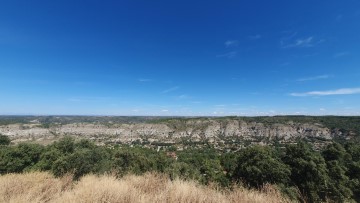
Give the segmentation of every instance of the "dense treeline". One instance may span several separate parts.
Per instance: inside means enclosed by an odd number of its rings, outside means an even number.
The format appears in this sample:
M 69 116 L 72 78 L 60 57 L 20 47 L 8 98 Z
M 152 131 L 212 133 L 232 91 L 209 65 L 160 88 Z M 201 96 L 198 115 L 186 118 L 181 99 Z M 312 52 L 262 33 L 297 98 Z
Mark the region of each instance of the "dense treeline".
M 116 123 L 121 123 L 119 124 L 126 123 L 126 124 L 133 123 L 141 123 L 159 119 L 167 117 L 143 116 L 63 116 L 65 115 L 57 116 L 6 116 L 0 115 L 0 125 L 19 124 L 39 124 L 43 127 L 48 127 L 53 126 L 70 124 L 77 123 L 99 123 L 103 124 Z
M 210 147 L 206 149 L 190 149 L 176 152 L 178 158 L 167 156 L 166 152 L 139 147 L 119 146 L 112 147 L 98 146 L 88 140 L 82 140 L 76 141 L 72 138 L 66 137 L 48 146 L 29 143 L 22 143 L 15 145 L 10 145 L 10 140 L 5 136 L 0 136 L 0 174 L 13 173 L 18 173 L 26 171 L 50 171 L 57 176 L 61 176 L 67 173 L 73 173 L 75 180 L 88 173 L 100 174 L 105 173 L 111 173 L 120 177 L 129 173 L 140 174 L 150 171 L 154 171 L 168 174 L 171 179 L 179 177 L 183 179 L 193 179 L 205 184 L 216 184 L 230 188 L 233 183 L 241 183 L 248 187 L 259 188 L 266 183 L 276 184 L 286 195 L 295 200 L 311 202 L 331 201 L 336 202 L 354 201 L 360 201 L 360 145 L 356 143 L 334 143 L 329 145 L 321 151 L 314 151 L 312 146 L 304 142 L 300 142 L 295 145 L 289 145 L 278 147 L 254 146 L 235 152 L 221 153 Z

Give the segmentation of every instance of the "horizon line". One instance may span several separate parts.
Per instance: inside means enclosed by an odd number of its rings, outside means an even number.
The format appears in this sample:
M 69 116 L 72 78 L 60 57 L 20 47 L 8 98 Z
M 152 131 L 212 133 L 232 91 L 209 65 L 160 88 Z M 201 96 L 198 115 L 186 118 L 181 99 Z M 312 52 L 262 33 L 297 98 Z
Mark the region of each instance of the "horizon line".
M 263 115 L 221 115 L 223 116 L 217 115 L 110 115 L 100 114 L 96 115 L 82 114 L 0 114 L 0 117 L 6 117 L 6 116 L 10 117 L 14 116 L 15 117 L 24 117 L 28 116 L 39 117 L 50 117 L 48 116 L 64 117 L 68 116 L 69 117 L 77 117 L 75 116 L 82 117 L 194 117 L 192 118 L 201 117 L 215 118 L 230 117 L 280 117 L 293 116 L 297 116 L 320 117 L 324 116 L 345 117 L 360 117 L 360 115 L 355 115 L 337 114 L 339 115 L 333 114 L 285 114 Z

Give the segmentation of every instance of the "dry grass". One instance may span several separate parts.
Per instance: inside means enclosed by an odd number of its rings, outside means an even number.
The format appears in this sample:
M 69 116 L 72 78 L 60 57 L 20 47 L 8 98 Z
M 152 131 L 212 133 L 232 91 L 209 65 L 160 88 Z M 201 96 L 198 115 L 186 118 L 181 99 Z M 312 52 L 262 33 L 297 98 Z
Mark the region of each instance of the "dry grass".
M 12 174 L 0 176 L 0 202 L 20 203 L 31 202 L 79 203 L 98 202 L 108 203 L 113 202 L 133 202 L 137 203 L 160 202 L 216 203 L 239 202 L 270 202 L 268 203 L 289 202 L 273 187 L 267 184 L 262 191 L 249 190 L 239 187 L 231 191 L 222 191 L 206 186 L 200 185 L 194 182 L 178 180 L 171 181 L 165 176 L 158 174 L 146 174 L 142 176 L 129 175 L 121 179 L 117 179 L 113 176 L 107 175 L 100 176 L 90 175 L 83 177 L 79 182 L 72 182 L 71 176 L 66 176 L 62 178 L 55 178 L 50 174 L 43 172 L 34 172 L 22 174 Z

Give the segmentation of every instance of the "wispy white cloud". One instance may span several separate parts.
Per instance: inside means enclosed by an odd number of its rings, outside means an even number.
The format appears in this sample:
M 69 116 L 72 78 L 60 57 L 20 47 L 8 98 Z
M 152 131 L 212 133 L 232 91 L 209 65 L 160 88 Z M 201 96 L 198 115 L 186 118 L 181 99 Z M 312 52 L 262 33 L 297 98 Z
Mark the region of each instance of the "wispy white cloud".
M 226 105 L 224 104 L 221 104 L 217 105 L 213 105 L 216 107 L 226 107 Z
M 231 51 L 233 52 L 229 52 L 224 54 L 217 55 L 216 57 L 220 58 L 224 57 L 229 58 L 234 58 L 237 54 L 237 52 L 235 51 Z
M 76 98 L 71 98 L 67 99 L 67 101 L 72 102 L 82 102 L 87 101 L 87 100 Z
M 279 66 L 283 67 L 288 66 L 292 63 L 289 62 L 284 62 L 279 65 Z
M 229 40 L 225 41 L 224 45 L 228 48 L 229 47 L 234 47 L 238 46 L 238 40 Z
M 171 88 L 170 88 L 163 91 L 161 92 L 164 94 L 172 92 L 177 90 L 181 87 L 177 86 L 176 86 Z
M 347 95 L 356 94 L 360 94 L 360 87 L 358 88 L 343 88 L 334 90 L 320 91 L 313 91 L 301 93 L 292 93 L 289 95 L 294 96 L 300 97 L 309 96 L 321 96 L 338 95 Z
M 98 102 L 107 101 L 111 99 L 110 97 L 75 97 L 71 98 L 68 98 L 67 101 L 72 102 Z
M 139 80 L 138 78 L 138 82 L 153 82 L 153 80 L 151 79 L 140 78 Z
M 297 32 L 285 31 L 287 32 L 282 32 L 284 33 L 288 35 L 288 36 L 282 38 L 280 42 L 281 47 L 284 48 L 300 48 L 313 47 L 319 44 L 324 42 L 326 40 L 321 39 L 317 39 L 313 36 L 305 37 L 297 37 L 298 33 Z
M 180 95 L 176 98 L 179 99 L 188 99 L 191 97 L 185 94 L 182 95 Z
M 296 81 L 300 82 L 311 81 L 316 80 L 327 79 L 331 77 L 330 75 L 320 75 L 318 76 L 311 77 L 301 78 L 297 79 Z
M 282 42 L 282 47 L 285 48 L 302 47 L 313 47 L 314 45 L 314 38 L 315 37 L 311 36 L 307 38 L 297 39 L 293 42 L 289 43 Z
M 199 101 L 192 101 L 191 103 L 196 104 L 200 104 L 204 102 Z
M 339 58 L 350 54 L 347 52 L 338 52 L 340 53 L 336 53 L 332 56 L 335 58 Z
M 336 16 L 336 21 L 339 22 L 343 19 L 343 15 L 341 14 L 340 14 Z
M 253 40 L 257 40 L 262 38 L 262 35 L 258 34 L 254 35 L 249 36 L 249 39 Z

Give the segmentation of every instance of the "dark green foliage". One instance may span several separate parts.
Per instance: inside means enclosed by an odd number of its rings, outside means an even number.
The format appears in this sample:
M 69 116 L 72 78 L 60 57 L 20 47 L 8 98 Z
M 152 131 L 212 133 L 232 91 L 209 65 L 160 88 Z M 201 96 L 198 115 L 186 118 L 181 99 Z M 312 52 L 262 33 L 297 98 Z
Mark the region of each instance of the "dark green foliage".
M 229 185 L 229 180 L 227 179 L 222 166 L 219 159 L 206 159 L 202 161 L 200 168 L 200 176 L 201 174 L 200 182 L 205 184 L 214 183 L 218 183 L 223 186 Z
M 340 143 L 334 143 L 329 145 L 323 150 L 322 154 L 326 162 L 328 170 L 329 179 L 328 188 L 328 192 L 327 196 L 334 200 L 338 202 L 343 202 L 351 198 L 353 194 L 351 189 L 349 188 L 350 182 L 349 177 L 345 174 L 348 172 L 348 168 L 346 165 L 351 159 L 351 155 L 347 153 L 345 149 Z
M 221 164 L 223 167 L 226 174 L 229 178 L 233 176 L 235 170 L 238 165 L 237 161 L 238 157 L 238 155 L 234 153 L 224 153 L 226 154 L 222 154 L 220 158 Z
M 201 149 L 191 148 L 176 152 L 178 159 L 167 156 L 165 152 L 139 147 L 131 147 L 124 145 L 118 145 L 114 147 L 98 146 L 88 140 L 76 140 L 67 136 L 45 147 L 41 145 L 26 143 L 15 145 L 0 145 L 0 174 L 37 170 L 50 171 L 58 177 L 68 173 L 73 173 L 75 179 L 90 173 L 98 174 L 109 173 L 114 173 L 120 176 L 131 173 L 140 174 L 150 171 L 160 172 L 168 174 L 170 178 L 194 179 L 204 184 L 215 184 L 225 187 L 231 186 L 235 182 L 242 181 L 246 186 L 258 188 L 267 182 L 277 185 L 283 193 L 292 199 L 301 201 L 314 202 L 328 201 L 333 202 L 343 202 L 360 201 L 360 144 L 352 142 L 341 143 L 334 143 L 327 146 L 321 151 L 315 151 L 311 145 L 300 141 L 296 144 L 290 145 L 279 145 L 275 147 L 250 146 L 237 152 L 231 152 L 225 153 L 208 146 Z
M 346 162 L 345 165 L 347 166 L 348 170 L 346 174 L 349 177 L 350 181 L 350 187 L 353 191 L 354 197 L 359 203 L 360 201 L 360 144 L 358 143 L 351 142 L 345 144 L 345 148 L 347 152 L 350 157 Z
M 200 176 L 200 172 L 195 168 L 187 163 L 183 162 L 173 162 L 165 169 L 165 173 L 168 174 L 171 179 L 182 178 L 180 179 L 189 180 L 199 180 Z
M 40 157 L 40 158 L 39 162 L 35 165 L 35 168 L 39 170 L 46 171 L 51 170 L 55 161 L 57 161 L 62 155 L 61 151 L 58 150 L 53 147 L 48 147 L 45 151 Z
M 117 174 L 121 176 L 131 172 L 137 174 L 141 174 L 147 171 L 153 171 L 156 167 L 154 160 L 150 160 L 148 159 L 143 155 L 139 153 L 125 150 L 120 150 L 116 152 L 115 152 L 113 160 L 113 166 L 116 170 Z
M 335 160 L 343 162 L 351 158 L 347 153 L 345 149 L 341 144 L 337 143 L 332 143 L 325 148 L 322 153 L 323 156 L 326 161 L 333 161 Z
M 58 176 L 64 175 L 66 173 L 71 172 L 74 174 L 74 178 L 77 179 L 86 174 L 91 173 L 95 173 L 104 172 L 107 170 L 102 170 L 104 162 L 108 158 L 106 153 L 102 153 L 102 151 L 97 149 L 91 149 L 83 148 L 75 151 L 73 154 L 66 156 L 62 157 L 53 163 L 52 170 L 55 175 Z
M 334 161 L 328 161 L 327 164 L 329 178 L 328 187 L 328 191 L 327 196 L 328 198 L 336 201 L 337 202 L 343 202 L 349 199 L 351 199 L 352 194 L 353 195 L 352 191 L 349 187 L 350 183 L 349 178 L 346 174 L 347 168 L 338 161 L 336 160 L 332 160 Z
M 178 153 L 179 157 L 178 162 L 183 162 L 188 164 L 196 170 L 195 174 L 199 174 L 198 180 L 202 183 L 206 184 L 211 183 L 217 183 L 223 186 L 230 184 L 230 179 L 226 177 L 226 172 L 220 160 L 220 154 L 210 147 L 200 150 L 192 150 L 192 149 L 181 152 Z
M 65 154 L 64 155 L 73 153 L 75 148 L 75 142 L 74 138 L 70 137 L 65 137 L 63 138 L 57 142 L 56 142 L 52 145 L 63 154 Z
M 110 162 L 110 157 L 111 155 L 105 148 L 96 146 L 94 143 L 87 140 L 81 140 L 77 142 L 69 138 L 65 138 L 54 144 L 53 150 L 55 150 L 52 155 L 56 155 L 58 150 L 61 154 L 61 155 L 58 159 L 54 161 L 51 167 L 51 171 L 57 176 L 63 175 L 67 173 L 73 173 L 75 180 L 86 174 L 91 173 L 103 173 L 110 170 L 111 165 Z
M 313 202 L 325 201 L 327 197 L 327 190 L 329 182 L 329 178 L 325 161 L 321 155 L 321 154 L 312 150 L 311 146 L 303 142 L 300 142 L 296 145 L 290 145 L 286 147 L 286 153 L 283 159 L 284 163 L 291 167 L 291 180 L 293 184 L 297 186 L 302 194 L 308 201 Z
M 9 145 L 11 142 L 10 138 L 8 136 L 2 135 L 0 133 L 0 146 L 3 145 Z
M 111 161 L 113 170 L 120 176 L 124 175 L 128 173 L 142 174 L 148 171 L 153 171 L 164 172 L 170 163 L 172 161 L 161 152 L 157 153 L 156 151 L 142 148 L 135 148 L 123 147 L 125 148 L 118 149 L 113 152 L 112 159 Z
M 355 142 L 349 142 L 351 143 L 346 143 L 345 146 L 346 150 L 349 154 L 350 155 L 352 160 L 357 162 L 360 161 L 360 144 Z
M 290 173 L 290 169 L 286 164 L 282 163 L 280 159 L 274 155 L 274 151 L 269 147 L 265 147 L 255 146 L 240 151 L 237 162 L 238 162 L 238 165 L 234 172 L 234 176 L 233 177 L 237 180 L 243 181 L 253 187 L 262 187 L 265 183 L 282 184 L 286 184 L 289 180 Z
M 1 149 L 0 158 L 0 173 L 18 173 L 20 172 L 29 170 L 39 161 L 40 157 L 44 150 L 44 147 L 41 145 L 26 143 L 22 143 L 12 148 L 6 148 L 2 150 Z

